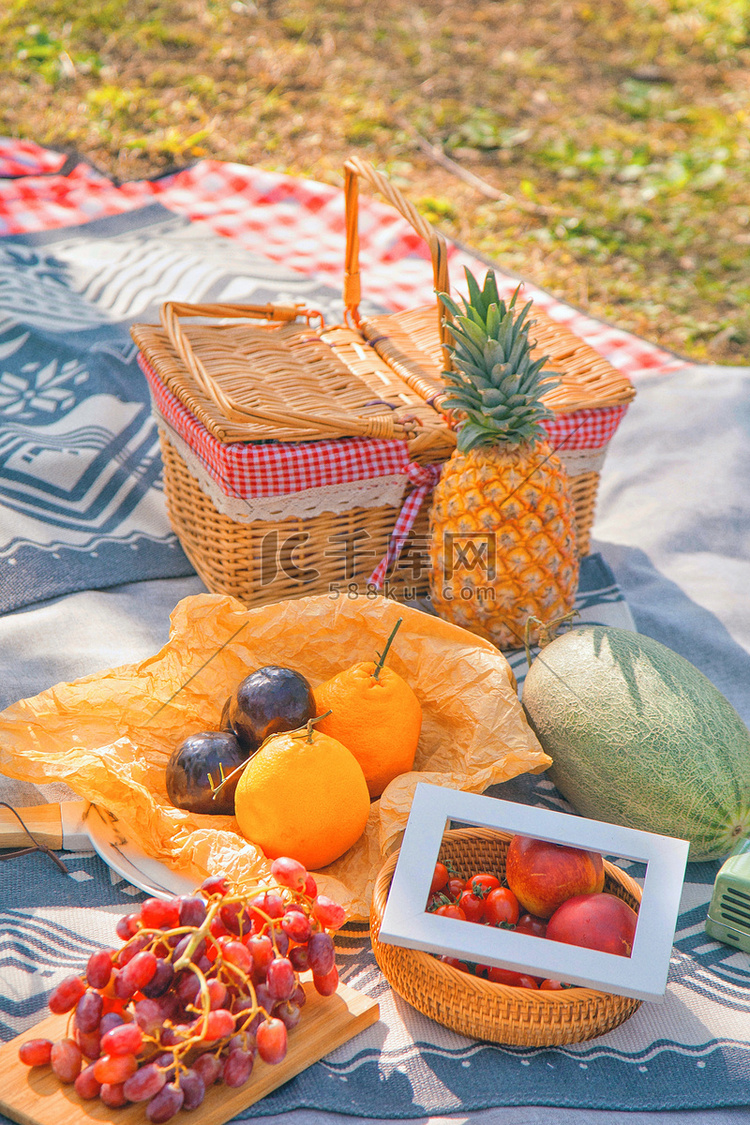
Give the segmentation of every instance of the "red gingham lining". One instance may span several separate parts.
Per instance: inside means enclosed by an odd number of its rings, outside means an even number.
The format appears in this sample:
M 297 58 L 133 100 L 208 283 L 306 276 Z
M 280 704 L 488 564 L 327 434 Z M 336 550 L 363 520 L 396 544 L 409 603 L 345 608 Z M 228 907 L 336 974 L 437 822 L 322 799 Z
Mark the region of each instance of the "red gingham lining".
M 570 414 L 557 415 L 545 424 L 553 448 L 564 451 L 579 450 L 595 450 L 603 448 L 610 441 L 627 409 L 627 404 L 596 409 L 580 410 Z
M 422 466 L 411 462 L 408 467 L 408 478 L 414 488 L 405 498 L 391 534 L 387 551 L 369 578 L 369 583 L 380 589 L 390 567 L 398 560 L 421 507 L 431 489 L 437 484 L 441 474 L 442 466 L 435 464 Z
M 139 355 L 138 362 L 149 384 L 157 409 L 168 424 L 193 450 L 206 470 L 226 495 L 238 498 L 266 497 L 284 495 L 304 490 L 405 473 L 410 467 L 406 442 L 395 440 L 353 438 L 297 443 L 220 443 L 208 430 L 165 386 L 143 356 Z
M 310 488 L 406 472 L 409 462 L 406 444 L 397 440 L 347 439 L 301 443 L 222 443 L 172 394 L 143 356 L 139 354 L 138 361 L 151 389 L 157 409 L 172 428 L 194 451 L 205 468 L 226 495 L 239 498 L 282 495 Z M 572 450 L 599 449 L 607 445 L 627 407 L 619 406 L 558 416 L 546 425 L 551 442 L 556 449 Z

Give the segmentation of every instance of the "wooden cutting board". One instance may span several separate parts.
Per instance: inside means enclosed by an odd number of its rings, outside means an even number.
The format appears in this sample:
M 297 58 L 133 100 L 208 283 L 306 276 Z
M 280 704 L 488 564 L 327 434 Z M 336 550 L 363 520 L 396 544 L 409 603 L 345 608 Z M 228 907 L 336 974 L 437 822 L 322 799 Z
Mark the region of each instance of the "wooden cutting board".
M 342 984 L 334 995 L 324 998 L 316 992 L 311 982 L 304 982 L 307 998 L 299 1024 L 290 1034 L 287 1055 L 281 1063 L 271 1066 L 257 1058 L 249 1081 L 239 1089 L 217 1084 L 208 1089 L 204 1101 L 197 1111 L 180 1113 L 171 1120 L 178 1124 L 200 1121 L 200 1125 L 221 1125 L 377 1021 L 379 1013 L 378 1003 Z M 87 1101 L 80 1099 L 71 1085 L 62 1085 L 49 1066 L 29 1068 L 18 1060 L 18 1048 L 23 1041 L 36 1038 L 60 1039 L 66 1034 L 68 1015 L 49 1017 L 0 1048 L 0 1111 L 20 1125 L 66 1125 L 93 1122 L 111 1122 L 115 1125 L 148 1125 L 144 1103 L 131 1104 L 120 1108 L 107 1107 L 98 1099 Z

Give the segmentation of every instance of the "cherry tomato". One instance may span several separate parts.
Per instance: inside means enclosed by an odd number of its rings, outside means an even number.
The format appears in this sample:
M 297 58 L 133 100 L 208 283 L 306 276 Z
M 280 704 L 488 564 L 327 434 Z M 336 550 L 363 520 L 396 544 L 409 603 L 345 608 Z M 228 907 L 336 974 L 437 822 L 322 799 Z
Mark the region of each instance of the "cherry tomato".
M 447 885 L 443 889 L 443 893 L 455 901 L 459 899 L 465 888 L 463 880 L 457 877 L 449 878 Z
M 448 955 L 442 955 L 439 959 L 443 962 L 452 966 L 462 972 L 469 972 L 469 968 L 467 964 L 459 959 Z
M 539 990 L 550 990 L 552 991 L 563 990 L 562 982 L 548 978 L 541 981 L 539 985 Z
M 445 887 L 448 881 L 449 875 L 448 871 L 444 864 L 437 862 L 431 883 L 430 892 L 431 893 L 441 890 Z
M 464 891 L 458 901 L 458 905 L 463 911 L 468 921 L 478 923 L 484 918 L 485 912 L 485 902 L 482 898 L 478 897 L 470 891 Z
M 538 989 L 537 981 L 530 975 L 516 972 L 493 966 L 489 968 L 487 976 L 490 981 L 501 984 L 530 989 Z
M 500 887 L 500 880 L 491 874 L 485 873 L 479 873 L 474 875 L 467 881 L 465 889 L 469 890 L 480 897 L 486 897 L 487 894 L 494 889 Z
M 435 913 L 444 917 L 447 917 L 459 920 L 466 920 L 466 916 L 457 903 L 450 903 L 438 907 Z
M 547 924 L 546 920 L 530 914 L 526 913 L 519 918 L 515 928 L 516 932 L 526 934 L 530 936 L 545 937 L 546 933 Z
M 517 898 L 510 889 L 498 886 L 489 892 L 485 900 L 485 918 L 489 925 L 498 926 L 504 923 L 514 925 L 519 920 L 520 908 Z

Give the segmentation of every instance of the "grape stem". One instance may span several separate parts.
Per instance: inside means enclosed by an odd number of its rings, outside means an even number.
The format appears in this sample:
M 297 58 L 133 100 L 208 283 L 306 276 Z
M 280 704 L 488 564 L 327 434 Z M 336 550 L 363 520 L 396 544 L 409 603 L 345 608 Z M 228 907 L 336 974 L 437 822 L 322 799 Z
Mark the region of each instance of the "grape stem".
M 377 653 L 379 659 L 373 673 L 373 678 L 378 681 L 379 674 L 383 667 L 389 650 L 398 630 L 402 623 L 403 619 L 399 617 L 387 641 L 382 653 Z
M 207 1023 L 210 1010 L 210 997 L 206 977 L 197 965 L 191 964 L 191 971 L 198 977 L 200 989 L 202 1025 L 202 1029 L 198 1037 L 200 1041 L 204 1038 L 207 1028 Z
M 163 926 L 144 924 L 145 907 L 127 923 L 122 936 L 130 956 L 110 954 L 110 979 L 99 987 L 90 985 L 87 976 L 77 978 L 86 990 L 105 997 L 114 971 L 115 995 L 121 996 L 116 984 L 120 973 L 140 951 L 151 950 L 158 963 L 172 965 L 168 986 L 169 1004 L 153 1006 L 155 998 L 129 988 L 140 980 L 140 971 L 126 981 L 120 1009 L 126 1025 L 128 1015 L 141 1026 L 138 1045 L 131 1054 L 136 1066 L 159 1070 L 163 1089 L 179 1092 L 184 1078 L 186 1099 L 189 1085 L 193 1097 L 192 1059 L 209 1054 L 228 1070 L 223 1079 L 231 1085 L 240 1076 L 233 1051 L 238 1043 L 247 1054 L 242 1063 L 249 1075 L 255 1053 L 269 1061 L 253 1030 L 273 1018 L 277 1002 L 269 984 L 267 1001 L 261 1002 L 260 986 L 252 979 L 257 965 L 254 950 L 234 964 L 239 952 L 231 943 L 243 941 L 245 933 L 270 937 L 275 955 L 265 965 L 285 956 L 286 949 L 280 940 L 284 933 L 278 910 L 263 909 L 258 894 L 269 894 L 275 889 L 264 880 L 251 879 L 240 889 L 231 890 L 228 878 L 211 876 L 198 891 L 206 900 L 205 915 L 199 925 L 170 925 L 166 917 Z M 315 897 L 299 887 L 282 884 L 276 888 L 282 904 L 297 903 L 310 922 L 311 933 L 326 932 L 326 926 L 315 914 Z M 298 996 L 300 976 L 294 971 L 295 991 L 283 1004 L 290 1020 L 298 1016 L 306 995 Z M 137 1090 L 152 1106 L 153 1073 L 143 1071 Z M 66 1038 L 74 1040 L 76 1005 L 68 1011 Z M 266 1046 L 273 1062 L 280 1061 L 284 1054 L 278 1044 Z M 313 726 L 322 716 L 295 732 L 297 738 L 311 737 Z M 149 909 L 146 922 L 163 917 L 162 912 Z M 186 948 L 174 961 L 176 945 L 181 937 Z M 224 925 L 223 908 L 232 908 L 228 927 Z M 279 1019 L 287 1023 L 279 1000 Z M 187 988 L 175 979 L 182 972 Z M 210 1082 L 217 1080 L 209 1067 Z M 184 917 L 196 917 L 193 909 Z M 34 1065 L 22 1055 L 21 1061 Z M 78 984 L 73 991 L 80 997 Z M 214 981 L 221 986 L 214 992 Z
M 220 910 L 221 902 L 217 901 L 208 907 L 204 921 L 194 932 L 185 949 L 176 963 L 172 966 L 175 973 L 185 968 L 190 967 L 198 972 L 197 967 L 192 964 L 192 958 L 199 945 L 208 935 L 212 921 Z

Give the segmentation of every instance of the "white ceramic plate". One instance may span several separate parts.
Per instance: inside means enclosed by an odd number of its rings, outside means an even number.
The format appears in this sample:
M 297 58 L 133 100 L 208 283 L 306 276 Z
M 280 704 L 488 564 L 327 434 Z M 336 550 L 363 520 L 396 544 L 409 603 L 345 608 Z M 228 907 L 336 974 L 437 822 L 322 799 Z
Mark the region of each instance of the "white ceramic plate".
M 86 818 L 85 827 L 93 848 L 106 864 L 130 883 L 156 897 L 168 897 L 178 894 L 191 894 L 196 888 L 196 882 L 173 871 L 160 861 L 145 854 L 136 843 L 129 839 L 122 830 L 121 823 L 111 818 L 105 811 L 92 806 Z

